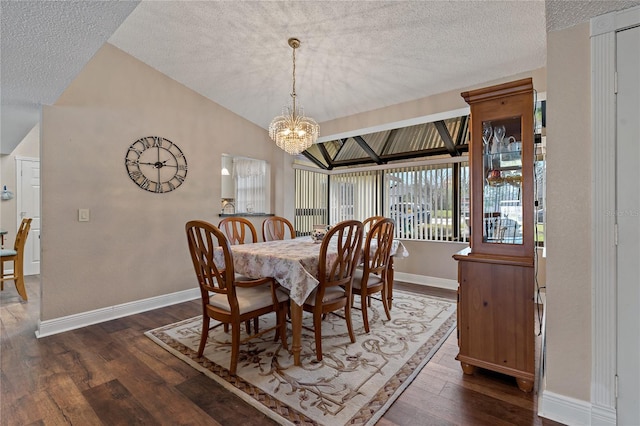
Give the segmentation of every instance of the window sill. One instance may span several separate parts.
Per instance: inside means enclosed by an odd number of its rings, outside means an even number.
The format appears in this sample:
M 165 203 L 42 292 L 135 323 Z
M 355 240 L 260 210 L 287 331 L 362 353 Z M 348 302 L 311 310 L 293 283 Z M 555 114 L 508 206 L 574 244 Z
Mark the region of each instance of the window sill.
M 244 213 L 240 212 L 238 213 L 231 213 L 233 214 L 225 213 L 221 213 L 220 212 L 219 217 L 266 217 L 275 216 L 275 214 L 263 213 L 250 213 L 246 212 Z

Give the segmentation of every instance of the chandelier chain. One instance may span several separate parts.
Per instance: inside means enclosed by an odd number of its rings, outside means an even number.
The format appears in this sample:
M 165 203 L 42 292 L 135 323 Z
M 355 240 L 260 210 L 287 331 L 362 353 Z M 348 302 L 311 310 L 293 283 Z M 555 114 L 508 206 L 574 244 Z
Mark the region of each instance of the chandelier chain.
M 291 93 L 293 108 L 293 114 L 295 117 L 296 113 L 296 89 L 295 91 L 296 83 L 296 46 L 295 44 L 291 46 L 293 51 L 292 56 L 293 60 L 292 85 L 292 93 Z

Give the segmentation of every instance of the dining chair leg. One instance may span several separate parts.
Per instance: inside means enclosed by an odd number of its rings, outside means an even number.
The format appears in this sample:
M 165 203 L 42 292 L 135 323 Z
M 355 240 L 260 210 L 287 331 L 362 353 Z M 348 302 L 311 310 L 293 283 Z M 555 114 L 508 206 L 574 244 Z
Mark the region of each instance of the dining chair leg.
M 210 322 L 210 318 L 206 315 L 203 316 L 203 321 L 201 335 L 200 343 L 198 351 L 198 357 L 202 357 L 205 346 L 208 336 Z
M 3 291 L 4 289 L 4 261 L 0 260 L 0 291 Z
M 286 317 L 286 307 L 284 306 L 277 310 L 277 320 L 280 326 L 276 335 L 280 334 L 282 345 L 285 350 L 288 350 L 287 338 Z M 288 307 L 288 302 L 287 305 Z
M 319 362 L 323 359 L 322 349 L 321 332 L 322 323 L 321 322 L 324 315 L 319 312 L 313 314 L 314 320 L 314 331 L 316 351 L 316 357 Z
M 389 307 L 390 302 L 387 296 L 387 286 L 385 285 L 382 290 L 381 298 L 382 298 L 383 305 L 387 319 L 387 320 L 391 320 L 390 311 L 390 305 Z
M 239 351 L 240 341 L 240 324 L 236 324 L 231 326 L 232 341 L 231 362 L 229 371 L 232 376 L 235 376 L 237 368 Z
M 14 281 L 18 293 L 22 298 L 22 299 L 26 301 L 28 300 L 26 290 L 24 284 L 24 279 L 22 275 L 16 277 Z
M 368 312 L 367 299 L 369 299 L 365 296 L 361 296 L 361 307 L 363 322 L 364 328 L 366 333 L 369 333 L 370 331 L 368 319 Z
M 344 309 L 345 311 L 345 319 L 347 323 L 347 326 L 351 342 L 351 343 L 355 343 L 356 340 L 351 319 L 351 308 L 349 304 L 347 303 Z

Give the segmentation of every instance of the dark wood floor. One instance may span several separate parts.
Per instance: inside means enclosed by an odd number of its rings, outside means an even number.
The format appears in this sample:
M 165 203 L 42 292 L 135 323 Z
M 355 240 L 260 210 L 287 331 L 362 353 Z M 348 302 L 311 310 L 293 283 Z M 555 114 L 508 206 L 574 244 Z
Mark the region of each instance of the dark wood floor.
M 35 333 L 39 316 L 39 277 L 27 277 L 28 302 L 22 302 L 11 282 L 0 295 L 1 366 L 0 377 L 0 425 L 8 425 L 177 425 L 271 425 L 275 423 L 203 375 L 168 353 L 142 334 L 147 330 L 200 314 L 199 302 L 192 301 L 36 340 Z M 512 378 L 481 370 L 472 376 L 464 376 L 455 357 L 458 351 L 454 333 L 377 424 L 386 426 L 399 425 L 558 425 L 536 415 L 537 394 L 520 392 Z M 400 284 L 405 289 L 452 298 L 452 292 Z

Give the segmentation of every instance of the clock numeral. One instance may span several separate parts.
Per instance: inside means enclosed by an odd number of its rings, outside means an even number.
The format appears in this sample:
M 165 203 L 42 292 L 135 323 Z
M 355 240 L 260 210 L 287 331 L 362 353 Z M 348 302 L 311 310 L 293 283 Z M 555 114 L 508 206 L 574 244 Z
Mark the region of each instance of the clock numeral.
M 132 151 L 138 154 L 139 157 L 141 155 L 143 151 L 141 150 L 139 150 L 133 146 L 132 146 L 127 150 Z
M 176 188 L 170 180 L 168 183 L 167 181 L 168 186 L 170 191 L 172 191 Z
M 178 165 L 178 170 L 185 170 L 186 172 L 187 168 L 187 165 L 185 164 L 183 165 Z
M 136 166 L 140 165 L 138 163 L 139 160 L 138 159 L 134 160 L 127 159 L 126 162 L 126 166 Z
M 183 183 L 185 178 L 185 176 L 179 175 L 175 175 L 175 178 L 181 183 Z
M 153 137 L 153 147 L 162 147 L 162 139 L 164 138 L 157 137 Z
M 141 171 L 137 170 L 134 170 L 129 172 L 129 176 L 135 181 L 136 181 L 143 177 L 143 175 Z
M 158 193 L 162 193 L 164 192 L 163 188 L 162 183 L 156 183 L 155 192 Z
M 149 187 L 150 181 L 149 179 L 145 177 L 139 184 L 140 187 L 144 189 L 148 189 Z

